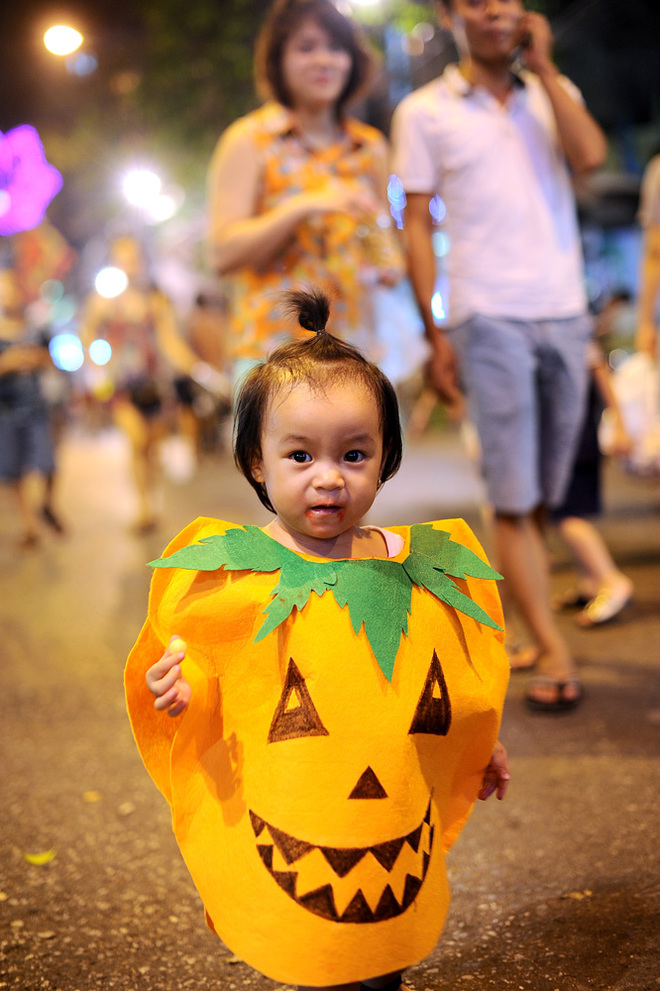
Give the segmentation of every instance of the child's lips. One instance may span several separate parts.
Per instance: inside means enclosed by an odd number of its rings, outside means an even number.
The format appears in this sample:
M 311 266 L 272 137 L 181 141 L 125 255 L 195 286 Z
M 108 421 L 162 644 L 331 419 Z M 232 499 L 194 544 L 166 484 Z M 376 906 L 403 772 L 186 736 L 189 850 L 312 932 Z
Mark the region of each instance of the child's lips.
M 336 504 L 319 504 L 309 508 L 306 512 L 307 517 L 318 518 L 330 517 L 334 515 L 342 513 L 342 507 Z

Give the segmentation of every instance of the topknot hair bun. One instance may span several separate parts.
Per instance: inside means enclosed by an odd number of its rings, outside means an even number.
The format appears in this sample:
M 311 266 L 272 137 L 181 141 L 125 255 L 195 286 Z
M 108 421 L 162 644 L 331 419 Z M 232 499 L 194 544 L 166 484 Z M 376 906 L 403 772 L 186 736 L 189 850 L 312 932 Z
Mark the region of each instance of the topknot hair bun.
M 287 310 L 298 319 L 299 324 L 305 329 L 318 334 L 325 333 L 330 311 L 330 303 L 328 297 L 316 286 L 310 286 L 304 289 L 294 289 L 284 293 Z

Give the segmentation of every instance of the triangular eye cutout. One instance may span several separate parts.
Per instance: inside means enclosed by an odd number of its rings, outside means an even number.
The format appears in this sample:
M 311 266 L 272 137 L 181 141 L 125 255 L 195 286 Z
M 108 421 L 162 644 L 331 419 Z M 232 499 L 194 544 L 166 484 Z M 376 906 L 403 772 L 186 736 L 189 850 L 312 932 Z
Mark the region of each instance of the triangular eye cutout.
M 451 724 L 451 704 L 442 668 L 434 649 L 432 660 L 423 689 L 418 702 L 408 734 L 420 733 L 431 734 L 446 736 Z
M 323 724 L 313 703 L 305 682 L 293 659 L 290 659 L 283 690 L 272 720 L 268 736 L 268 742 L 276 742 L 306 736 L 324 736 L 329 735 Z

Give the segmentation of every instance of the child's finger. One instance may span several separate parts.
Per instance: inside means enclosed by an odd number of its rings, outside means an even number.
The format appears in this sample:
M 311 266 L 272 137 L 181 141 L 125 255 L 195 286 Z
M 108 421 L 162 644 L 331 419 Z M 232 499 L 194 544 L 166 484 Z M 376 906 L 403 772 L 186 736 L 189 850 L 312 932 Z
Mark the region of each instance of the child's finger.
M 179 696 L 178 688 L 175 685 L 165 692 L 157 696 L 154 702 L 154 708 L 160 711 L 166 709 L 178 700 Z

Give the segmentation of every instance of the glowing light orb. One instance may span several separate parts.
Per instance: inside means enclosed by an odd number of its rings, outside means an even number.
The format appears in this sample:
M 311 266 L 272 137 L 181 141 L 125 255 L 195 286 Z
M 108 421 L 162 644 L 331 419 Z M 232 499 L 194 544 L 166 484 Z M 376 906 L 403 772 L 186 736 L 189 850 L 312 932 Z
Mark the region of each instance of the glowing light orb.
M 123 191 L 129 203 L 135 206 L 147 207 L 158 198 L 161 188 L 161 179 L 153 171 L 146 169 L 135 169 L 125 176 L 123 182 Z
M 95 56 L 88 53 L 79 52 L 66 59 L 66 67 L 69 72 L 80 77 L 91 75 L 98 67 L 98 62 Z
M 128 277 L 124 271 L 114 266 L 109 266 L 102 269 L 97 275 L 95 279 L 95 287 L 98 294 L 105 298 L 113 298 L 124 292 L 128 285 Z
M 45 302 L 51 304 L 57 303 L 62 297 L 64 293 L 64 286 L 59 280 L 53 279 L 48 279 L 41 284 L 39 288 L 39 297 Z
M 450 245 L 450 238 L 444 231 L 434 231 L 432 235 L 432 244 L 434 253 L 436 257 L 441 258 L 445 257 L 449 253 Z
M 55 25 L 47 30 L 44 35 L 44 42 L 45 46 L 51 53 L 62 56 L 69 55 L 78 49 L 82 43 L 83 39 L 82 34 L 73 28 L 63 25 Z
M 106 365 L 110 361 L 112 354 L 112 348 L 108 341 L 101 339 L 96 339 L 90 343 L 88 351 L 89 355 L 91 361 L 98 366 Z
M 446 218 L 447 212 L 446 206 L 444 202 L 437 193 L 431 200 L 429 204 L 429 209 L 434 222 L 434 223 L 439 224 Z
M 155 223 L 162 222 L 167 220 L 174 216 L 179 206 L 173 196 L 166 194 L 160 194 L 148 205 L 148 209 L 150 217 Z
M 61 370 L 69 372 L 77 371 L 82 365 L 84 361 L 84 357 L 82 345 L 79 339 L 75 334 L 69 333 L 62 333 L 54 336 L 49 343 L 49 351 L 54 364 Z
M 431 301 L 431 306 L 433 315 L 436 320 L 442 320 L 446 318 L 446 313 L 444 308 L 444 304 L 442 296 L 439 292 L 435 292 Z

